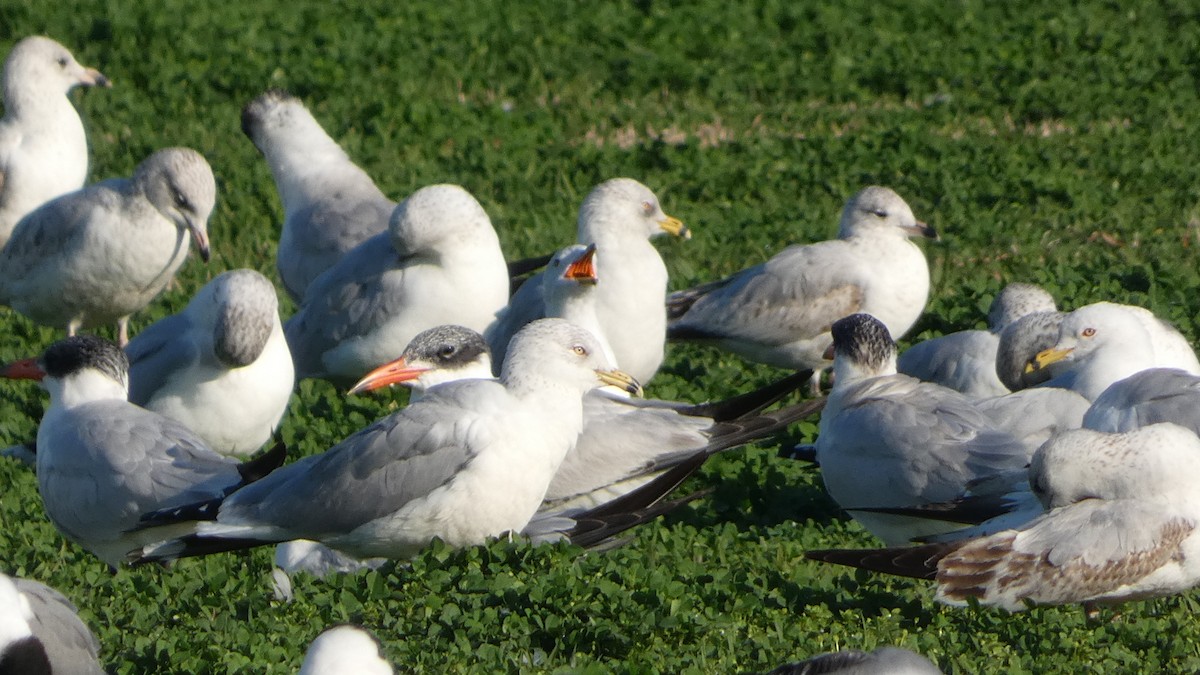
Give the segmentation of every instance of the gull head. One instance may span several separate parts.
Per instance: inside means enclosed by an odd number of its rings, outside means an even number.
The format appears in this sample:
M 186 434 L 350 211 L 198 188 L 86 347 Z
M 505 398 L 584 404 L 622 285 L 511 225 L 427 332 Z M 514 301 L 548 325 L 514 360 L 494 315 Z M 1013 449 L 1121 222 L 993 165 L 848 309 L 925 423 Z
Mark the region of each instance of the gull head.
M 848 200 L 842 213 L 839 228 L 839 238 L 843 239 L 873 233 L 900 234 L 907 237 L 920 236 L 932 239 L 938 239 L 938 234 L 934 229 L 923 222 L 917 220 L 908 204 L 895 192 L 889 188 L 880 186 L 869 186 L 858 192 Z
M 863 379 L 896 373 L 897 348 L 884 324 L 870 314 L 858 313 L 840 319 L 832 324 L 831 333 L 833 344 L 831 349 L 834 362 L 834 386 L 847 385 Z
M 1025 283 L 1010 283 L 1003 288 L 990 305 L 988 315 L 988 324 L 991 331 L 997 333 L 1025 316 L 1038 312 L 1053 312 L 1057 310 L 1056 302 L 1051 294 L 1037 285 Z
M 650 238 L 667 234 L 684 239 L 691 238 L 691 231 L 678 219 L 667 215 L 663 210 L 658 199 L 650 189 L 638 181 L 628 178 L 614 178 L 599 184 L 586 196 L 580 209 L 577 226 L 577 241 L 589 243 L 612 236 L 628 236 Z
M 361 628 L 351 625 L 340 625 L 325 630 L 310 645 L 300 669 L 300 675 L 327 675 L 331 673 L 356 673 L 362 675 L 391 675 L 394 671 L 388 662 L 382 657 L 382 646 L 372 634 Z
M 111 82 L 100 71 L 80 65 L 67 48 L 52 39 L 41 36 L 32 36 L 23 39 L 15 45 L 4 62 L 3 74 L 5 109 L 10 109 L 29 95 L 64 94 L 76 86 L 88 86 L 111 87 Z
M 268 150 L 267 145 L 277 136 L 302 135 L 305 131 L 313 128 L 320 129 L 319 125 L 300 99 L 282 89 L 272 88 L 256 97 L 244 106 L 241 115 L 241 127 L 243 132 L 260 151 L 266 154 Z
M 512 390 L 520 391 L 554 389 L 576 390 L 581 395 L 591 389 L 605 385 L 616 386 L 635 395 L 641 395 L 642 389 L 634 377 L 613 368 L 598 339 L 589 331 L 563 319 L 542 319 L 526 325 L 511 339 L 500 379 Z
M 457 251 L 465 251 L 482 245 L 499 247 L 498 240 L 487 213 L 470 192 L 460 186 L 451 184 L 437 184 L 418 189 L 396 207 L 389 221 L 389 232 L 393 247 L 403 256 L 420 254 L 438 256 Z
M 196 317 L 196 322 L 212 331 L 213 354 L 217 361 L 229 368 L 244 367 L 254 362 L 263 352 L 278 320 L 278 299 L 274 287 L 268 279 L 259 272 L 247 268 L 226 272 L 216 277 L 202 288 L 191 301 L 186 311 Z
M 1061 322 L 1057 341 L 1053 346 L 1038 353 L 1027 367 L 1027 371 L 1041 370 L 1054 365 L 1057 372 L 1073 369 L 1096 360 L 1121 361 L 1135 372 L 1143 366 L 1153 365 L 1154 354 L 1150 336 L 1141 322 L 1134 314 L 1112 303 L 1094 303 L 1077 309 L 1064 315 Z
M 210 256 L 207 223 L 215 205 L 216 191 L 215 179 L 208 163 L 200 153 L 187 148 L 167 148 L 154 153 L 137 167 L 133 179 L 148 201 L 166 218 L 193 240 L 203 260 L 207 262 Z
M 410 387 L 418 394 L 437 384 L 465 379 L 492 379 L 492 368 L 490 354 L 486 341 L 477 331 L 458 325 L 442 325 L 418 333 L 409 343 L 399 358 L 370 372 L 351 388 L 348 393 L 355 394 L 397 384 Z

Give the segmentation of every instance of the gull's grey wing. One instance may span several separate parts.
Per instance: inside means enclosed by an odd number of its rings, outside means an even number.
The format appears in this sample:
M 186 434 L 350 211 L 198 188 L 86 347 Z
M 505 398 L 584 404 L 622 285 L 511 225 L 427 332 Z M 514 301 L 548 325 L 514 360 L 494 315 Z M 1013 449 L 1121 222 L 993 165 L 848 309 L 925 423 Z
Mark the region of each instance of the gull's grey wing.
M 777 345 L 817 336 L 827 331 L 834 321 L 859 310 L 862 305 L 862 281 L 868 273 L 853 257 L 836 255 L 845 243 L 836 240 L 787 248 L 767 262 L 740 272 L 721 282 L 709 285 L 711 290 L 694 300 L 686 312 L 670 323 L 671 337 L 703 339 L 738 338 L 765 344 Z
M 1200 433 L 1200 377 L 1175 368 L 1154 368 L 1139 372 L 1111 385 L 1094 401 L 1083 418 L 1083 426 L 1097 431 L 1124 432 L 1161 422 L 1171 422 Z
M 396 273 L 402 262 L 385 233 L 369 239 L 347 254 L 334 266 L 319 276 L 309 287 L 300 310 L 285 325 L 285 334 L 296 365 L 298 379 L 324 373 L 323 355 L 341 342 L 370 332 L 401 310 L 406 300 L 399 290 L 403 286 L 401 273 Z
M 372 183 L 368 186 L 345 185 L 331 196 L 308 205 L 289 217 L 287 226 L 296 230 L 288 239 L 294 248 L 277 258 L 277 265 L 288 292 L 297 302 L 302 301 L 305 293 L 318 276 L 334 266 L 347 253 L 368 239 L 386 231 L 391 214 L 397 204 L 385 198 Z
M 50 662 L 52 671 L 58 673 L 77 673 L 81 675 L 103 675 L 104 671 L 98 660 L 100 646 L 96 637 L 77 614 L 77 608 L 63 595 L 56 590 L 36 581 L 13 577 L 13 584 L 28 600 L 34 616 L 29 625 L 33 633 L 42 643 Z
M 971 330 L 950 334 L 918 343 L 903 351 L 898 357 L 897 366 L 898 371 L 924 381 L 936 383 L 974 397 L 998 396 L 1009 392 L 996 375 L 996 356 L 999 340 L 997 336 L 987 331 Z
M 475 426 L 475 419 L 463 418 L 464 409 L 454 403 L 452 390 L 467 386 L 501 387 L 498 383 L 480 380 L 446 385 L 429 392 L 419 405 L 410 406 L 359 431 L 326 452 L 297 461 L 236 492 L 221 506 L 220 523 L 273 526 L 287 530 L 294 537 L 317 539 L 350 531 L 363 524 L 397 511 L 409 502 L 424 496 L 451 479 L 488 446 L 489 438 Z
M 941 675 L 941 671 L 929 659 L 908 650 L 894 647 L 882 647 L 870 653 L 857 650 L 847 650 L 819 655 L 800 662 L 785 664 L 772 671 L 767 675 L 898 675 Z
M 130 361 L 129 380 L 129 401 L 143 407 L 166 383 L 171 376 L 198 362 L 201 358 L 201 354 L 190 336 L 193 321 L 184 314 L 176 314 L 161 319 L 136 335 L 124 349 Z

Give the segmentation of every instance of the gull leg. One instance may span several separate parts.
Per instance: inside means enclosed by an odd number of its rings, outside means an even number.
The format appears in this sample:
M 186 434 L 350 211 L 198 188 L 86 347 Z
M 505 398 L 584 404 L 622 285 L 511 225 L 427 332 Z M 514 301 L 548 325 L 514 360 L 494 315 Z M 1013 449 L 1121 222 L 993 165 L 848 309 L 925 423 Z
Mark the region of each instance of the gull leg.
M 118 320 L 118 345 L 123 349 L 128 343 L 128 317 L 123 317 Z
M 81 321 L 77 319 L 69 321 L 67 328 L 67 333 L 68 337 L 72 337 L 76 335 L 81 325 Z

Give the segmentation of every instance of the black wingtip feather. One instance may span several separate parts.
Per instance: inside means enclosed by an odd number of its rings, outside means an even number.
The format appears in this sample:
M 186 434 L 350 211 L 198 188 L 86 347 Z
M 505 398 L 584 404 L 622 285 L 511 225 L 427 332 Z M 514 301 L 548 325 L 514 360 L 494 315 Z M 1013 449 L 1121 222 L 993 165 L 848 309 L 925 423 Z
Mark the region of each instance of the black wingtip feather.
M 812 370 L 802 370 L 757 389 L 720 401 L 698 404 L 681 409 L 680 412 L 687 415 L 709 417 L 719 422 L 728 421 L 758 412 L 805 385 L 811 378 Z
M 274 445 L 267 451 L 256 457 L 238 465 L 237 469 L 242 479 L 242 486 L 261 479 L 284 464 L 287 457 L 287 448 L 282 439 L 276 436 Z
M 804 557 L 817 561 L 848 566 L 875 572 L 920 579 L 932 580 L 936 578 L 939 561 L 961 546 L 960 542 L 942 544 L 930 544 L 918 546 L 875 549 L 832 549 L 807 551 Z

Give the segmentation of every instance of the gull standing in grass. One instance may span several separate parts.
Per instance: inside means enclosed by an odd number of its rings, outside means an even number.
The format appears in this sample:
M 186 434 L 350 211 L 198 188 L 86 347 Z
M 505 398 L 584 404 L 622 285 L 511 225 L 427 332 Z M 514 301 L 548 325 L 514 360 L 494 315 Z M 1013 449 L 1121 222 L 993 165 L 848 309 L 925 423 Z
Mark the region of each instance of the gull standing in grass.
M 500 380 L 470 380 L 444 384 L 427 392 L 421 400 L 361 430 L 324 453 L 302 459 L 229 496 L 155 514 L 142 524 L 190 523 L 197 533 L 132 551 L 131 556 L 144 562 L 213 553 L 296 539 L 311 539 L 356 557 L 409 558 L 436 537 L 451 546 L 472 546 L 508 532 L 519 532 L 534 515 L 556 470 L 575 443 L 583 424 L 582 396 L 590 389 L 609 383 L 640 390 L 633 378 L 610 368 L 592 334 L 561 320 L 547 319 L 532 323 L 514 337 Z
M 0 254 L 0 304 L 9 306 L 38 323 L 66 328 L 69 336 L 81 329 L 116 322 L 121 346 L 128 342 L 128 316 L 148 305 L 166 287 L 186 258 L 193 239 L 204 262 L 209 259 L 207 222 L 215 203 L 215 181 L 208 163 L 200 154 L 185 147 L 159 150 L 139 164 L 131 178 L 107 180 L 51 200 L 23 218 Z
M 391 666 L 382 656 L 382 647 L 377 638 L 368 631 L 358 626 L 350 625 L 338 625 L 325 630 L 313 641 L 306 653 L 299 675 L 390 675 L 394 672 Z
M 82 121 L 67 95 L 75 86 L 111 86 L 109 80 L 96 69 L 82 66 L 64 46 L 47 37 L 31 36 L 18 41 L 6 58 L 3 69 L 3 98 L 5 114 L 0 121 L 0 247 L 4 247 L 19 220 L 46 201 L 81 188 L 86 180 L 88 165 L 88 145 Z
M 1200 439 L 1191 431 L 1167 422 L 1116 435 L 1080 429 L 1060 434 L 1037 452 L 1030 467 L 1030 486 L 1048 512 L 1021 527 L 966 541 L 892 549 L 810 551 L 809 558 L 883 572 L 936 580 L 938 601 L 963 607 L 970 601 L 1020 612 L 1030 605 L 1107 604 L 1170 595 L 1188 590 L 1200 582 Z
M 766 675 L 942 675 L 942 671 L 927 658 L 909 650 L 896 647 L 884 646 L 869 652 L 857 650 L 847 650 L 819 655 L 800 662 L 786 664 L 771 671 Z
M 936 231 L 915 218 L 909 205 L 891 189 L 872 185 L 855 194 L 843 209 L 837 240 L 788 247 L 766 262 L 722 279 L 669 295 L 669 339 L 707 342 L 753 361 L 782 368 L 819 370 L 830 366 L 824 354 L 830 342 L 830 326 L 840 318 L 859 312 L 874 315 L 898 338 L 908 331 L 923 311 L 929 294 L 930 278 L 927 262 L 921 250 L 908 239 L 914 236 L 937 238 Z M 813 378 L 814 394 L 820 380 Z
M 254 270 L 242 269 L 222 273 L 203 287 L 182 312 L 160 320 L 138 334 L 125 349 L 130 361 L 130 402 L 181 422 L 198 434 L 214 450 L 225 455 L 244 457 L 259 450 L 270 438 L 286 411 L 294 385 L 294 368 L 281 325 L 275 288 L 267 278 Z
M 1011 390 L 998 378 L 996 362 L 1000 333 L 1015 321 L 1034 312 L 1053 311 L 1057 309 L 1053 296 L 1035 284 L 1013 283 L 1006 286 L 994 299 L 988 311 L 988 330 L 966 330 L 923 341 L 913 345 L 899 355 L 897 365 L 898 371 L 924 381 L 936 383 L 975 398 L 984 398 L 1003 395 Z
M 319 277 L 309 287 L 299 311 L 285 325 L 285 334 L 296 365 L 296 379 L 316 377 L 347 385 L 394 357 L 422 330 L 446 323 L 459 324 L 483 332 L 507 303 L 509 277 L 495 230 L 482 206 L 464 189 L 455 185 L 435 185 L 419 189 L 397 207 L 391 218 L 388 231 L 367 239 Z
M 98 659 L 100 645 L 95 636 L 78 615 L 76 607 L 58 591 L 39 582 L 0 574 L 0 672 L 27 675 L 42 673 L 69 675 L 103 675 L 104 671 Z
M 298 304 L 312 282 L 360 243 L 387 230 L 396 203 L 385 196 L 372 180 L 325 131 L 299 99 L 282 90 L 272 89 L 260 95 L 244 107 L 242 114 L 242 130 L 264 156 L 273 175 L 284 211 L 284 219 L 277 252 L 277 266 L 285 289 Z
M 882 322 L 866 314 L 854 314 L 833 323 L 834 384 L 820 419 L 816 450 L 824 482 L 831 497 L 871 532 L 890 545 L 900 545 L 918 537 L 945 531 L 946 522 L 861 510 L 865 508 L 914 506 L 944 502 L 958 497 L 979 480 L 1023 469 L 1030 456 L 1023 442 L 998 426 L 961 393 L 896 373 L 896 347 Z
M 39 359 L 11 362 L 2 375 L 9 378 L 39 380 L 52 399 L 38 428 L 36 470 L 39 489 L 47 516 L 60 532 L 115 568 L 125 560 L 125 553 L 138 546 L 189 531 L 186 526 L 131 532 L 145 513 L 224 495 L 282 463 L 284 453 L 275 451 L 244 465 L 210 450 L 201 438 L 181 423 L 127 402 L 128 360 L 115 343 L 82 334 L 52 344 Z
M 1110 385 L 1139 371 L 1156 367 L 1178 368 L 1189 373 L 1200 375 L 1200 362 L 1184 337 L 1175 329 L 1141 307 L 1102 302 L 1079 308 L 1065 315 L 1060 326 L 1058 340 L 1054 346 L 1037 354 L 1032 367 L 1039 369 L 1049 368 L 1052 378 L 1041 385 L 1072 390 L 1093 401 Z
M 577 244 L 596 246 L 596 272 L 603 282 L 596 287 L 595 314 L 605 327 L 606 337 L 616 358 L 615 364 L 641 381 L 648 382 L 658 370 L 664 357 L 666 330 L 666 312 L 663 305 L 668 279 L 666 266 L 650 239 L 666 234 L 687 239 L 692 233 L 682 222 L 664 212 L 656 195 L 642 183 L 629 178 L 616 178 L 601 183 L 588 194 L 580 208 L 577 224 Z M 485 333 L 498 367 L 502 364 L 509 339 L 527 322 L 546 316 L 542 276 L 538 275 L 525 282 L 513 297 L 497 323 Z

